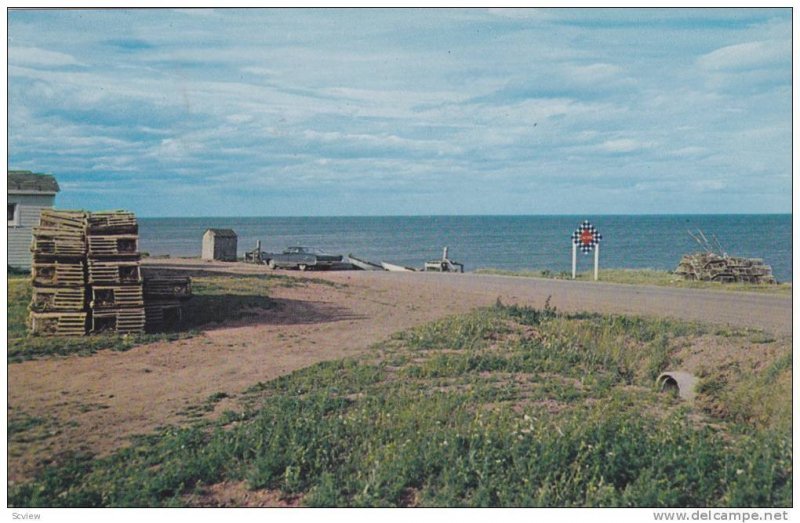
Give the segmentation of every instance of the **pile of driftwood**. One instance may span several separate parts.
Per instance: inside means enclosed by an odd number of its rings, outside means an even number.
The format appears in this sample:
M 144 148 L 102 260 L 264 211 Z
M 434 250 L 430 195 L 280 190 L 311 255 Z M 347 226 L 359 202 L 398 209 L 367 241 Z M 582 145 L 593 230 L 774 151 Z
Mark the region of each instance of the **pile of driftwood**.
M 100 212 L 70 211 L 43 209 L 40 216 L 40 225 L 33 230 L 33 260 L 32 269 L 33 295 L 30 307 L 30 326 L 33 333 L 41 335 L 71 336 L 110 331 L 121 333 L 142 333 L 146 324 L 156 330 L 164 325 L 164 310 L 171 308 L 171 304 L 163 304 L 162 280 L 154 279 L 152 318 L 146 318 L 145 289 L 140 267 L 140 254 L 138 248 L 138 224 L 133 213 L 122 211 Z M 191 292 L 190 281 L 180 281 L 178 294 L 189 296 Z M 171 300 L 174 294 L 166 294 Z
M 716 237 L 712 235 L 712 241 L 708 240 L 702 232 L 698 230 L 696 235 L 689 231 L 689 235 L 698 242 L 705 252 L 700 252 L 683 256 L 674 274 L 681 276 L 686 280 L 713 281 L 728 283 L 774 284 L 777 282 L 772 273 L 772 268 L 761 259 L 755 258 L 745 258 L 730 256 L 725 252 Z

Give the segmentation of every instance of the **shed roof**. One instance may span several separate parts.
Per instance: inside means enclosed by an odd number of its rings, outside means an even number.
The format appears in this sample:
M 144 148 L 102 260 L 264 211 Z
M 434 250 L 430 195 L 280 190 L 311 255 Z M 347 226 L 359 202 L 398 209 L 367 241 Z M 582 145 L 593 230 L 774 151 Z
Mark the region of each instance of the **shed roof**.
M 234 230 L 230 229 L 224 229 L 210 228 L 205 232 L 211 232 L 214 236 L 223 238 L 228 237 L 228 238 L 232 237 L 236 239 L 237 235 Z
M 57 182 L 52 175 L 36 173 L 30 171 L 20 170 L 8 170 L 7 185 L 8 191 L 16 191 L 54 193 L 61 191 Z

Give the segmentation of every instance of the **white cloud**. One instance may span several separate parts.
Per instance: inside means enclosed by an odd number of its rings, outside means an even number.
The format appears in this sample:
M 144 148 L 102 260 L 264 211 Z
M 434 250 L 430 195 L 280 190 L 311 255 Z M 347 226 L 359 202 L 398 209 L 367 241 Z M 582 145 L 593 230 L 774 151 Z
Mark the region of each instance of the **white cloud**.
M 185 9 L 177 8 L 173 8 L 172 11 L 177 13 L 194 16 L 211 16 L 216 14 L 216 10 L 212 8 L 191 8 Z
M 47 50 L 34 47 L 8 47 L 8 57 L 9 63 L 15 65 L 55 67 L 62 66 L 78 65 L 79 66 L 84 65 L 69 54 L 57 51 Z
M 547 21 L 555 18 L 553 12 L 541 9 L 531 8 L 488 8 L 487 12 L 493 15 L 502 17 L 515 19 L 538 20 Z
M 709 153 L 709 151 L 706 147 L 692 146 L 687 146 L 672 151 L 671 154 L 675 156 L 682 157 L 696 157 L 704 155 Z
M 599 145 L 600 150 L 613 153 L 627 153 L 636 151 L 650 146 L 650 144 L 631 139 L 615 139 L 611 140 L 608 140 Z
M 702 67 L 709 70 L 738 70 L 764 67 L 791 60 L 791 40 L 767 40 L 742 43 L 719 48 L 698 58 L 698 64 Z
M 248 66 L 240 69 L 244 72 L 260 76 L 264 76 L 269 77 L 276 76 L 279 74 L 276 70 L 268 68 L 256 66 Z
M 616 65 L 607 63 L 594 63 L 594 64 L 579 66 L 574 66 L 570 68 L 569 73 L 570 77 L 578 81 L 585 83 L 591 83 L 603 81 L 608 81 L 614 79 L 622 72 L 622 68 Z
M 708 180 L 700 180 L 692 182 L 692 186 L 697 190 L 705 192 L 710 191 L 718 191 L 722 190 L 726 188 L 726 184 L 724 181 L 717 179 L 710 179 Z

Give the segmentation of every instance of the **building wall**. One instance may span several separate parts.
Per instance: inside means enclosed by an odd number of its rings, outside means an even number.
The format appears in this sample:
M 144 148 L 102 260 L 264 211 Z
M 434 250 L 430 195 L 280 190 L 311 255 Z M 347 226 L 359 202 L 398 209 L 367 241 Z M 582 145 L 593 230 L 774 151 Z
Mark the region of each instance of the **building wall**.
M 216 238 L 214 249 L 214 256 L 216 260 L 231 261 L 236 261 L 237 257 L 237 238 L 225 237 L 227 238 Z
M 32 255 L 30 249 L 32 241 L 32 228 L 39 224 L 40 211 L 45 208 L 53 208 L 55 195 L 30 195 L 8 194 L 8 204 L 18 203 L 18 218 L 17 225 L 8 225 L 8 265 L 18 268 L 27 269 L 31 268 Z
M 203 260 L 214 260 L 214 240 L 215 236 L 208 230 L 203 236 L 202 245 L 202 252 L 201 256 Z

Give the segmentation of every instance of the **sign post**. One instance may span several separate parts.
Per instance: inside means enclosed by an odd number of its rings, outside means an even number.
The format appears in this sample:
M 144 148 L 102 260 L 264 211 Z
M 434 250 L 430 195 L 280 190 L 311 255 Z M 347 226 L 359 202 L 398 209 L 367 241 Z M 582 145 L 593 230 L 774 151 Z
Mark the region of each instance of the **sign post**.
M 572 270 L 572 278 L 576 279 L 576 255 L 578 247 L 586 255 L 594 250 L 594 280 L 597 281 L 599 274 L 599 243 L 602 237 L 594 226 L 586 219 L 571 236 L 573 245 Z
M 577 251 L 577 244 L 573 242 L 572 249 L 572 279 L 576 279 L 576 273 Z
M 599 243 L 595 246 L 594 259 L 594 280 L 596 281 L 598 280 L 599 260 L 599 252 L 600 248 Z

